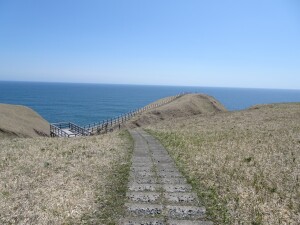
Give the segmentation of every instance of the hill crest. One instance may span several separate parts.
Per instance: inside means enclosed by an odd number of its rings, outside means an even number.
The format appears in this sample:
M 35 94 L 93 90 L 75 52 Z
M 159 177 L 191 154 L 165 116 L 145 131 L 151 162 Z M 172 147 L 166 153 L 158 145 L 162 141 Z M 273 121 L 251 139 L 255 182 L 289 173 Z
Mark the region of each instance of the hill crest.
M 214 98 L 210 96 L 202 94 L 187 94 L 180 97 L 169 103 L 153 109 L 148 110 L 130 120 L 128 126 L 131 128 L 140 127 L 161 121 L 170 119 L 174 118 L 178 118 L 187 117 L 195 115 L 205 115 L 214 114 L 227 111 L 223 105 Z M 158 100 L 157 102 L 162 101 Z M 156 104 L 155 103 L 150 104 Z

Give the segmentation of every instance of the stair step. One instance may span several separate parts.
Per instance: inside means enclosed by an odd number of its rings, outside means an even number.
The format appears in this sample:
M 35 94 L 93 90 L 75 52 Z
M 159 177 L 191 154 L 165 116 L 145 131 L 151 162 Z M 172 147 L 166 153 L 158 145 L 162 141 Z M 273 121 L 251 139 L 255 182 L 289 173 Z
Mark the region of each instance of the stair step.
M 158 183 L 159 182 L 163 184 L 186 184 L 187 182 L 187 180 L 185 178 L 181 177 L 175 177 L 171 178 L 167 177 L 163 177 L 163 178 L 158 179 Z
M 132 172 L 131 170 L 130 175 L 130 177 L 155 177 L 156 174 L 153 172 L 142 172 L 144 171 L 138 172 Z
M 158 216 L 162 215 L 163 207 L 162 205 L 158 204 L 149 204 L 131 203 L 125 203 L 125 207 L 126 207 L 128 213 L 137 216 Z
M 143 159 L 132 159 L 131 163 L 132 161 L 132 164 L 137 164 L 142 162 L 143 164 L 147 164 L 148 165 L 152 163 L 152 162 L 151 158 L 146 158 L 148 159 L 145 158 Z
M 164 193 L 164 195 L 163 195 L 167 202 L 172 203 L 196 204 L 198 203 L 198 198 L 196 194 L 191 192 L 187 193 L 180 193 L 176 192 L 174 193 Z
M 172 168 L 176 167 L 176 164 L 173 162 L 170 162 L 166 163 L 155 163 L 158 169 L 159 168 L 168 168 L 172 167 Z
M 161 196 L 161 193 L 157 192 L 127 192 L 127 198 L 131 200 L 131 201 L 138 202 L 143 202 L 154 203 L 160 200 Z
M 205 207 L 199 207 L 199 200 L 196 194 L 192 192 L 192 187 L 183 176 L 178 169 L 175 163 L 166 150 L 155 139 L 148 135 L 144 131 L 139 130 L 135 131 L 130 131 L 135 140 L 135 144 L 128 186 L 129 191 L 126 193 L 127 199 L 127 203 L 125 203 L 125 218 L 119 221 L 119 225 L 213 225 L 213 223 L 206 221 L 205 211 Z
M 165 191 L 168 192 L 188 192 L 192 190 L 192 187 L 188 184 L 165 184 L 162 186 Z
M 167 207 L 166 205 L 167 215 L 169 218 L 184 219 L 203 219 L 206 211 L 204 207 L 186 206 L 178 206 L 168 205 Z
M 135 151 L 134 153 L 135 157 L 150 157 L 150 155 L 149 154 L 142 151 Z
M 201 221 L 197 220 L 199 221 L 193 220 L 168 220 L 167 223 L 167 225 L 213 225 L 213 222 L 207 221 Z
M 152 168 L 153 164 L 152 162 L 145 163 L 143 162 L 132 162 L 132 165 L 130 166 L 134 167 L 138 167 L 149 166 L 150 167 L 151 166 Z
M 178 169 L 174 167 L 167 167 L 165 168 L 157 168 L 157 172 L 173 172 L 180 173 Z
M 140 167 L 136 166 L 132 166 L 130 170 L 133 172 L 152 172 L 153 170 L 153 166 L 151 166 L 145 167 L 147 166 Z
M 158 158 L 160 159 L 154 159 L 153 161 L 156 163 L 172 163 L 173 162 L 172 158 L 161 158 L 163 159 Z
M 129 191 L 157 191 L 161 188 L 161 185 L 159 184 L 142 184 L 134 183 L 130 183 L 128 187 Z
M 183 177 L 181 173 L 177 172 L 159 172 L 157 173 L 158 177 L 165 178 L 165 177 L 168 178 L 172 178 Z
M 129 182 L 131 183 L 144 184 L 157 184 L 158 182 L 156 178 L 154 177 L 132 177 Z
M 166 224 L 162 219 L 150 218 L 127 218 L 120 221 L 119 225 L 166 225 Z

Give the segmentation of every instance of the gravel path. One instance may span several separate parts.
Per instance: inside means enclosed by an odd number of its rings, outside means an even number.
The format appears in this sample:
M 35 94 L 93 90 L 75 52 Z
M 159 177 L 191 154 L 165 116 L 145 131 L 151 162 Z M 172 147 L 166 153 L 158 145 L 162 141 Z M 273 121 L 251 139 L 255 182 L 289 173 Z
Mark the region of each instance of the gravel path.
M 120 224 L 125 225 L 180 225 L 212 225 L 213 223 L 205 220 L 205 208 L 201 207 L 196 194 L 192 192 L 191 186 L 187 184 L 186 180 L 178 170 L 174 162 L 162 145 L 150 135 L 139 129 L 130 131 L 135 143 L 132 161 L 131 172 L 128 187 L 126 209 L 126 217 L 120 220 Z

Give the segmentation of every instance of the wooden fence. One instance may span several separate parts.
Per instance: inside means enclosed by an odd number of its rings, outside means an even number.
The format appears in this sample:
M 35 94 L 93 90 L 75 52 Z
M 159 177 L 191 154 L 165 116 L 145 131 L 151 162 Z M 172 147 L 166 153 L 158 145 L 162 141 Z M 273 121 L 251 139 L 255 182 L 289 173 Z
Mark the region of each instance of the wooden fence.
M 172 96 L 161 101 L 157 103 L 150 104 L 142 108 L 130 111 L 130 112 L 120 115 L 116 117 L 89 124 L 81 127 L 73 123 L 67 122 L 52 124 L 50 126 L 50 130 L 51 136 L 55 137 L 68 137 L 87 136 L 97 134 L 105 133 L 111 130 L 115 127 L 120 127 L 124 123 L 129 120 L 136 115 L 141 113 L 161 106 L 167 104 L 184 95 L 188 93 L 182 93 L 175 96 Z M 66 131 L 69 130 L 70 132 Z

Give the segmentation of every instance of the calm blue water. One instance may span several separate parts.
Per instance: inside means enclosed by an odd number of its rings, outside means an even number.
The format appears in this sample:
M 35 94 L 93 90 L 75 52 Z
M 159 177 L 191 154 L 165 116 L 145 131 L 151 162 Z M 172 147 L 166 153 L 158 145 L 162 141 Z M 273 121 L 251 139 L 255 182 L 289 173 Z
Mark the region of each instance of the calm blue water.
M 281 90 L 259 89 L 221 88 L 193 87 L 148 86 L 124 85 L 88 84 L 45 83 L 20 82 L 0 82 L 0 103 L 18 104 L 28 106 L 32 108 L 50 122 L 54 122 L 71 121 L 81 125 L 104 120 L 143 106 L 156 100 L 164 97 L 174 95 L 183 92 L 198 92 L 207 94 L 213 96 L 221 102 L 229 110 L 239 110 L 244 109 L 256 104 L 287 102 L 300 102 L 300 90 Z

